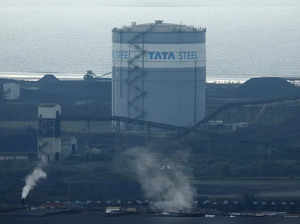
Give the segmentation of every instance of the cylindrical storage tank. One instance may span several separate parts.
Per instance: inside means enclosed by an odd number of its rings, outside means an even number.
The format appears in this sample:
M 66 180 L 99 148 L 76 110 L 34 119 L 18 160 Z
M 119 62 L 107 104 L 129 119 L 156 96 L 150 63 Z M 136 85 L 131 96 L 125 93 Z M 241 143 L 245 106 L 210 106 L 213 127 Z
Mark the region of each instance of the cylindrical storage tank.
M 113 62 L 112 95 L 113 99 L 112 106 L 112 115 L 179 126 L 190 127 L 205 117 L 205 93 L 206 71 L 206 29 L 182 25 L 164 23 L 161 21 L 155 21 L 154 23 L 137 25 L 135 22 L 130 26 L 113 29 Z

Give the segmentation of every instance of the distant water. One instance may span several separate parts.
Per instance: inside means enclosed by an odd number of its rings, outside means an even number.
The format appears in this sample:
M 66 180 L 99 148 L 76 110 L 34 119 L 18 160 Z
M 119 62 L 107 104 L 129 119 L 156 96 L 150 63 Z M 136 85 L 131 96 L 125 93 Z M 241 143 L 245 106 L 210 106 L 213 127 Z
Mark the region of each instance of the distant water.
M 7 79 L 7 78 L 19 80 L 32 81 L 36 81 L 40 79 L 45 75 L 50 73 L 56 76 L 56 78 L 57 78 L 61 80 L 82 80 L 84 75 L 84 71 L 83 73 L 72 73 L 46 72 L 0 72 L 0 79 L 3 78 Z M 217 75 L 208 75 L 207 80 L 207 82 L 214 83 L 242 83 L 246 81 L 250 78 L 259 77 L 261 77 L 261 75 L 255 74 L 244 75 L 242 74 L 234 74 L 230 75 L 221 74 Z M 101 73 L 96 74 L 100 77 L 111 78 L 111 74 L 102 76 L 104 74 L 102 73 Z M 262 75 L 264 76 L 270 76 L 275 77 L 273 76 L 278 76 L 281 77 L 278 75 Z M 294 76 L 292 77 L 296 77 L 298 76 Z
M 0 8 L 0 77 L 18 77 L 23 79 L 34 78 L 46 73 L 55 73 L 66 78 L 81 78 L 84 72 L 90 69 L 99 74 L 103 74 L 111 71 L 111 31 L 113 27 L 120 27 L 133 21 L 140 23 L 151 22 L 157 19 L 162 19 L 166 22 L 177 23 L 207 27 L 207 81 L 223 80 L 244 81 L 250 77 L 263 76 L 293 76 L 300 77 L 300 7 L 292 6 L 258 6 L 239 7 L 232 5 L 220 7 L 209 6 L 203 7 L 96 7 L 69 7 L 35 8 L 31 7 L 23 8 Z
M 47 224 L 45 223 L 54 224 L 64 224 L 68 223 L 77 224 L 100 224 L 98 223 L 107 224 L 170 224 L 298 224 L 300 219 L 296 218 L 285 219 L 283 218 L 229 218 L 225 217 L 207 218 L 186 218 L 180 217 L 176 218 L 172 217 L 151 217 L 135 216 L 113 217 L 104 217 L 100 214 L 80 214 L 82 215 L 58 216 L 54 216 L 42 218 L 1 217 L 1 224 Z

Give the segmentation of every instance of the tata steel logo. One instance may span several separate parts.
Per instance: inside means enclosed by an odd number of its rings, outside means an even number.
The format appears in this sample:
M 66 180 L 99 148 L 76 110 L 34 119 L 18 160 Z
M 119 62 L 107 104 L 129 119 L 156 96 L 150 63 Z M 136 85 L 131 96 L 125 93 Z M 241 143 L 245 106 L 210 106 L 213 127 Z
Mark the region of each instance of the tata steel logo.
M 145 55 L 145 60 L 156 61 L 180 61 L 191 60 L 195 60 L 195 61 L 200 59 L 200 52 L 196 51 L 147 51 Z M 118 59 L 116 60 L 124 59 L 128 59 L 135 56 L 138 53 L 132 52 L 128 50 L 114 50 L 113 53 L 113 59 Z
M 159 52 L 161 51 L 149 51 L 151 52 L 147 52 L 150 59 L 151 60 L 176 60 L 175 53 L 170 51 L 170 52 L 165 51 Z

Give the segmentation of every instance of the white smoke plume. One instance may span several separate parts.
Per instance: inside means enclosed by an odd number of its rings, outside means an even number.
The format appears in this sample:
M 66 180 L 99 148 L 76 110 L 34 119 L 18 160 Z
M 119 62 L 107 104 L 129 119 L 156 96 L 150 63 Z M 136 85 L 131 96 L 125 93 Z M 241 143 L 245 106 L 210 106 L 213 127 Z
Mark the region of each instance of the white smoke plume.
M 31 190 L 34 189 L 34 188 L 40 179 L 45 179 L 47 178 L 47 174 L 39 167 L 36 167 L 31 174 L 26 177 L 25 182 L 25 186 L 23 187 L 22 194 L 22 199 L 26 199 Z
M 39 162 L 32 172 L 32 173 L 25 177 L 25 185 L 22 190 L 22 199 L 26 199 L 31 190 L 35 189 L 34 188 L 41 179 L 45 179 L 47 178 L 47 174 L 46 173 L 43 169 L 43 167 L 47 166 L 47 159 L 45 155 L 41 155 L 40 157 L 40 161 Z
M 154 207 L 160 209 L 167 211 L 174 210 L 188 210 L 192 208 L 195 194 L 195 191 L 188 177 L 180 167 L 175 165 L 176 163 L 169 158 L 163 158 L 160 154 L 151 152 L 150 150 L 143 148 L 134 148 L 125 152 L 125 156 L 130 168 L 136 173 L 138 182 L 140 183 L 146 197 L 154 201 Z M 167 160 L 167 162 L 162 162 Z

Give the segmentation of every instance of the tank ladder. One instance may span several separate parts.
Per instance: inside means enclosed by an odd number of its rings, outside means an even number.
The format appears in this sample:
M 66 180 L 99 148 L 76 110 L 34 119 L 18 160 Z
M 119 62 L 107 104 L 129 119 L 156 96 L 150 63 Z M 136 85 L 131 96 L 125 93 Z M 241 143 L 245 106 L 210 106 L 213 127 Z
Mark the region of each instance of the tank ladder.
M 134 119 L 140 120 L 144 120 L 146 113 L 144 107 L 144 100 L 147 95 L 147 93 L 144 88 L 144 82 L 146 74 L 144 70 L 144 60 L 146 52 L 144 48 L 144 38 L 145 34 L 150 33 L 156 24 L 151 24 L 149 28 L 145 31 L 137 34 L 131 39 L 128 42 L 129 46 L 129 50 L 133 49 L 132 56 L 128 60 L 128 80 L 127 78 L 128 92 L 127 96 L 128 98 L 128 117 Z M 142 43 L 136 43 L 137 39 L 142 39 Z

